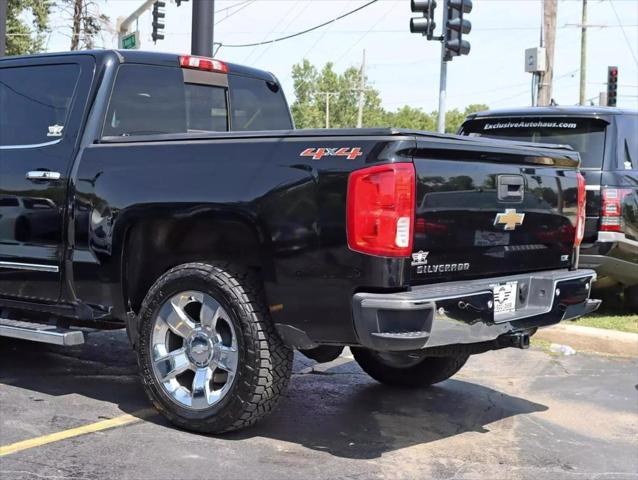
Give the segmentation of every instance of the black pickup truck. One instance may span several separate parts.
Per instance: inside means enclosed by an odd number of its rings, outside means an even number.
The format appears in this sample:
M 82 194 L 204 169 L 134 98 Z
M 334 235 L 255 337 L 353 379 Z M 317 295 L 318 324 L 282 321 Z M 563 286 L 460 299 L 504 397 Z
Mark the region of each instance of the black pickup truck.
M 507 347 L 525 348 L 537 328 L 585 315 L 600 304 L 589 298 L 595 271 L 578 269 L 578 249 L 584 230 L 585 182 L 578 172 L 579 156 L 572 149 L 389 129 L 295 130 L 279 82 L 269 73 L 205 58 L 141 52 L 101 51 L 2 59 L 0 67 L 0 336 L 68 345 L 80 344 L 90 330 L 126 328 L 138 356 L 142 384 L 155 407 L 179 426 L 199 431 L 222 432 L 250 425 L 274 408 L 290 377 L 293 348 L 321 361 L 331 360 L 349 345 L 362 368 L 382 383 L 423 387 L 447 379 L 459 370 L 471 354 Z
M 602 294 L 613 302 L 618 293 L 624 291 L 624 302 L 628 308 L 638 313 L 638 111 L 617 108 L 597 107 L 537 107 L 483 111 L 470 115 L 463 124 L 459 134 L 522 141 L 570 145 L 581 155 L 581 170 L 586 180 L 586 215 L 585 233 L 581 248 L 580 265 L 595 269 L 598 275 L 595 290 L 598 295 Z

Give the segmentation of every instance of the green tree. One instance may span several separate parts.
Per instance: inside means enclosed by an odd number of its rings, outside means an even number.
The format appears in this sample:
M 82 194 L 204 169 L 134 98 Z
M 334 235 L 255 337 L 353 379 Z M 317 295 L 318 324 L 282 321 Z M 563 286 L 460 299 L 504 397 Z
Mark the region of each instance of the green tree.
M 20 55 L 36 53 L 42 51 L 44 36 L 47 30 L 48 19 L 52 3 L 50 0 L 8 0 L 6 52 L 7 55 Z
M 354 67 L 347 68 L 341 75 L 334 71 L 334 64 L 327 62 L 320 71 L 305 58 L 301 63 L 294 65 L 292 71 L 296 101 L 290 106 L 297 128 L 320 128 L 326 125 L 326 102 L 329 102 L 329 125 L 333 128 L 355 127 L 357 123 L 360 76 L 360 71 Z M 381 126 L 384 122 L 384 112 L 381 106 L 381 100 L 378 91 L 370 87 L 364 92 L 363 126 Z
M 393 112 L 387 112 L 385 115 L 385 126 L 390 126 L 400 128 L 431 131 L 436 129 L 435 118 L 422 110 L 421 109 L 412 107 L 406 105 Z
M 446 112 L 446 116 L 445 129 L 446 133 L 456 133 L 460 127 L 464 120 L 469 114 L 489 109 L 488 105 L 482 104 L 471 104 L 462 112 L 457 109 L 454 109 Z
M 335 72 L 333 63 L 329 62 L 320 70 L 305 59 L 292 67 L 292 76 L 294 84 L 295 101 L 290 108 L 297 128 L 323 128 L 326 124 L 326 103 L 329 102 L 329 125 L 333 128 L 355 127 L 357 122 L 360 76 L 360 70 L 355 67 L 348 68 L 341 74 Z M 392 112 L 382 109 L 379 91 L 373 88 L 367 88 L 364 96 L 363 127 L 392 127 L 430 131 L 436 130 L 437 112 L 429 114 L 421 109 L 406 105 Z M 454 109 L 446 113 L 446 132 L 455 133 L 467 115 L 474 112 L 487 109 L 487 105 L 471 104 L 463 111 Z

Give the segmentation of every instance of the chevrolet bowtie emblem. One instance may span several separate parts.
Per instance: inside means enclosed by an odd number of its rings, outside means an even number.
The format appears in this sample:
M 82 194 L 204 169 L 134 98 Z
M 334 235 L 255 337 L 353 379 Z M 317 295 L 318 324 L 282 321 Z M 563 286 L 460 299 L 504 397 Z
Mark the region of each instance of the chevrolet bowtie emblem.
M 504 230 L 515 230 L 516 226 L 522 225 L 525 215 L 524 213 L 517 213 L 515 209 L 506 209 L 504 213 L 497 213 L 494 223 L 494 226 L 504 225 Z

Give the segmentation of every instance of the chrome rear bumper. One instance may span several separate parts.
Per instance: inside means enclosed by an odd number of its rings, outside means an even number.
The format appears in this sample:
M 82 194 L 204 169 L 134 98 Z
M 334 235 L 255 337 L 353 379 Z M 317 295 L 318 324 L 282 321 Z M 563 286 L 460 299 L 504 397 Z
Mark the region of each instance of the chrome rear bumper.
M 387 294 L 371 293 L 356 293 L 353 298 L 353 313 L 356 332 L 361 345 L 372 349 L 386 351 L 416 350 L 424 348 L 485 342 L 513 332 L 523 332 L 579 317 L 597 309 L 601 302 L 589 299 L 592 282 L 597 278 L 593 270 L 556 270 L 542 272 L 476 280 L 454 282 L 414 287 L 411 291 Z M 493 306 L 493 289 L 497 284 L 517 281 L 516 312 L 495 316 Z

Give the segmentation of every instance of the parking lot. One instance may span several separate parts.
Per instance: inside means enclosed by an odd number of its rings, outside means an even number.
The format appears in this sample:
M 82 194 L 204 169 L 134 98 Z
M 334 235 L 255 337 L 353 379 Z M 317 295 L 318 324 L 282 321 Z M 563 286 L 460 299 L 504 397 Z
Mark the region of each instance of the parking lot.
M 193 434 L 175 429 L 151 411 L 137 378 L 135 361 L 122 331 L 91 334 L 86 346 L 70 349 L 4 340 L 0 344 L 0 446 L 0 477 L 7 480 L 54 478 L 170 479 L 251 478 L 267 479 L 398 478 L 482 478 L 623 479 L 638 478 L 638 361 L 580 354 L 567 357 L 549 355 L 540 349 L 493 352 L 474 357 L 456 378 L 424 391 L 406 391 L 380 386 L 364 374 L 347 354 L 327 365 L 317 365 L 297 354 L 294 375 L 287 395 L 276 414 L 252 429 L 216 437 Z

